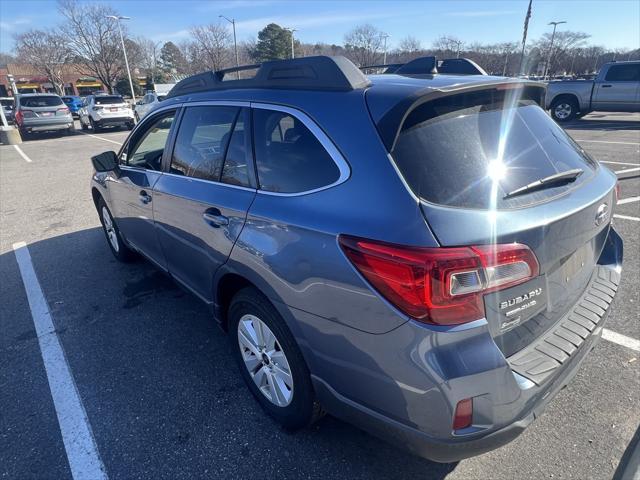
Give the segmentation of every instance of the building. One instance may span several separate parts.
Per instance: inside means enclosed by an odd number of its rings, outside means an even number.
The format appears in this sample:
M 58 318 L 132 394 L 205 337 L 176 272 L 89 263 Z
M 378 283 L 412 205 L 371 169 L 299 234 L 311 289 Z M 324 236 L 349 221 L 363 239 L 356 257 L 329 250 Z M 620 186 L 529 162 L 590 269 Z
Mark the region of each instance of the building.
M 0 97 L 12 96 L 12 90 L 7 75 L 12 75 L 19 93 L 50 93 L 55 92 L 54 85 L 31 65 L 27 64 L 7 64 L 5 65 L 0 65 Z M 97 91 L 104 91 L 105 89 L 102 83 L 98 79 L 83 74 L 80 67 L 77 65 L 70 64 L 65 66 L 63 70 L 64 88 L 64 93 L 68 95 L 87 95 Z

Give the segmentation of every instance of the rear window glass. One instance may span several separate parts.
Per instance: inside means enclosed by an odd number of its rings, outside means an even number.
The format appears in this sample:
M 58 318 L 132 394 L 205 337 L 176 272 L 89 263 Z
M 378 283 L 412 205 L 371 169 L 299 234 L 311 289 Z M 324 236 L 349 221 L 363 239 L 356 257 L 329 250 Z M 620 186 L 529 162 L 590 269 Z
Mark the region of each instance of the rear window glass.
M 20 99 L 20 105 L 24 107 L 38 108 L 39 107 L 49 107 L 62 105 L 63 103 L 60 97 L 56 96 L 39 96 L 35 97 L 24 97 Z
M 514 98 L 516 90 L 511 93 L 497 95 L 485 92 L 443 98 L 419 107 L 410 114 L 399 136 L 392 155 L 405 179 L 415 194 L 427 201 L 446 206 L 483 209 L 493 208 L 508 209 L 540 202 L 557 195 L 588 179 L 596 167 L 595 162 L 533 101 Z M 576 168 L 585 171 L 573 182 L 504 199 L 506 194 L 540 179 Z
M 7 107 L 13 107 L 14 105 L 14 100 L 12 99 L 2 99 L 0 102 L 1 105 Z
M 118 104 L 125 103 L 123 97 L 119 96 L 99 96 L 95 97 L 95 105 Z

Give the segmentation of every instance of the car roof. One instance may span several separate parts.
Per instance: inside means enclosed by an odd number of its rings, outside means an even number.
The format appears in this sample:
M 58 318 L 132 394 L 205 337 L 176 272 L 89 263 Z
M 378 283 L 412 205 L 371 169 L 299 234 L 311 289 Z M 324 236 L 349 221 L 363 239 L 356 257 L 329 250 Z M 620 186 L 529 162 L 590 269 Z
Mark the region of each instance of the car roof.
M 20 94 L 17 96 L 22 97 L 29 97 L 48 96 L 54 96 L 59 97 L 59 95 L 54 93 L 28 93 L 24 94 Z

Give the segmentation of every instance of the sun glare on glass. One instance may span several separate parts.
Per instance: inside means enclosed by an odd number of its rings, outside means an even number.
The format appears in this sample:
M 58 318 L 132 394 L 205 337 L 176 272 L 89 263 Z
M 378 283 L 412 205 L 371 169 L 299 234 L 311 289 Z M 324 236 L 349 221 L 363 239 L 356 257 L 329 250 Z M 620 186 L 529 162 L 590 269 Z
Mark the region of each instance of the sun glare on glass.
M 505 177 L 507 169 L 506 165 L 502 161 L 498 160 L 492 160 L 487 167 L 487 175 L 493 182 L 497 182 L 501 180 Z

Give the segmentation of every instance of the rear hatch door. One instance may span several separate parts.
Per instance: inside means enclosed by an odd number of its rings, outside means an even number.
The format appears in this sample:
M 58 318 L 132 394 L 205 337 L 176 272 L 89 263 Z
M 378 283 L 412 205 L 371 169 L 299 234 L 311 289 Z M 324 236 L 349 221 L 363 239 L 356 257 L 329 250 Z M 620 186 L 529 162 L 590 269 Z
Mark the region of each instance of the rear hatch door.
M 518 242 L 528 246 L 538 258 L 540 275 L 521 285 L 485 295 L 485 311 L 494 339 L 506 357 L 525 347 L 554 325 L 576 302 L 587 286 L 607 236 L 614 199 L 615 176 L 592 159 L 532 100 L 520 97 L 518 90 L 498 91 L 494 89 L 442 97 L 417 108 L 407 116 L 391 155 L 408 185 L 419 199 L 425 217 L 434 234 L 442 246 L 480 245 Z M 567 173 L 558 180 L 536 185 L 541 180 Z

